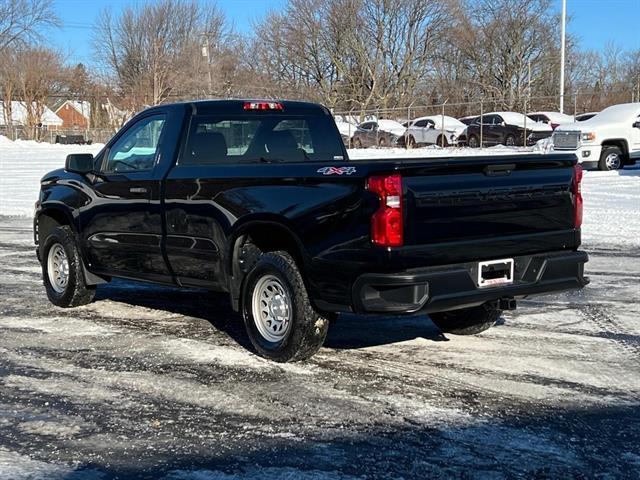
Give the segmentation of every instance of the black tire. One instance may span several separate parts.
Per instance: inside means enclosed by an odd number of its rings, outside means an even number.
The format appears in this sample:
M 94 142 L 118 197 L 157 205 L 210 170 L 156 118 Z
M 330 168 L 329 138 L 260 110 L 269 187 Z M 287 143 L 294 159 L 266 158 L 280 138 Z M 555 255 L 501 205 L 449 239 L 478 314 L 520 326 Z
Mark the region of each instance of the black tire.
M 378 146 L 381 147 L 386 147 L 387 145 L 386 139 L 384 137 L 380 137 L 378 141 Z
M 450 311 L 430 314 L 431 319 L 443 332 L 458 335 L 472 335 L 480 333 L 495 325 L 502 312 L 492 304 L 486 303 L 479 306 Z
M 443 135 L 439 135 L 437 139 L 437 145 L 443 147 L 448 147 L 449 145 L 447 139 Z
M 473 134 L 470 134 L 468 140 L 468 146 L 471 148 L 477 148 L 481 145 L 477 136 Z
M 622 152 L 619 147 L 615 146 L 606 146 L 602 148 L 602 149 L 598 165 L 599 170 L 606 171 L 617 170 L 623 167 L 623 163 Z
M 514 135 L 510 135 L 510 134 L 505 137 L 505 146 L 516 146 L 516 139 Z
M 246 331 L 253 346 L 259 355 L 277 362 L 298 361 L 308 359 L 320 349 L 327 335 L 329 321 L 314 309 L 311 304 L 301 275 L 294 260 L 289 253 L 281 251 L 262 254 L 245 278 L 242 296 L 242 310 Z M 268 338 L 259 330 L 265 326 L 265 319 L 260 327 L 254 315 L 254 300 L 262 301 L 260 286 L 265 280 L 275 278 L 283 289 L 290 306 L 287 310 L 289 323 L 281 339 L 276 340 Z
M 65 308 L 81 306 L 92 302 L 95 296 L 95 286 L 86 284 L 79 250 L 73 230 L 68 226 L 61 226 L 52 230 L 43 242 L 42 251 L 42 263 L 43 281 L 48 298 L 54 305 Z M 52 276 L 56 278 L 55 270 L 51 270 L 53 275 L 49 276 L 50 264 L 55 260 L 49 258 L 56 252 L 60 252 L 59 247 L 63 250 L 66 258 L 67 266 L 66 282 L 52 280 Z
M 361 140 L 359 138 L 355 138 L 353 141 L 353 147 L 357 149 L 359 149 L 363 148 Z
M 413 136 L 409 135 L 407 141 L 407 148 L 411 149 L 417 147 L 415 139 Z

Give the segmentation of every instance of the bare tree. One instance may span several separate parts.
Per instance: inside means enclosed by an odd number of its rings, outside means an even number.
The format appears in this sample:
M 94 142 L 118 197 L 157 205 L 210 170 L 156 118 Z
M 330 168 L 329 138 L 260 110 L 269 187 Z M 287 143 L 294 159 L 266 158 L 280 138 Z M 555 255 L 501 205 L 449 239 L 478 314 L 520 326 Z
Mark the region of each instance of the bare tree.
M 0 53 L 13 45 L 19 44 L 23 45 L 27 43 L 41 38 L 41 32 L 43 28 L 58 26 L 59 21 L 53 10 L 53 0 L 0 0 Z
M 16 58 L 17 95 L 23 103 L 26 111 L 26 123 L 31 138 L 37 138 L 41 130 L 39 129 L 47 102 L 50 97 L 60 91 L 67 75 L 63 66 L 62 58 L 58 52 L 41 47 L 31 47 L 17 51 Z
M 406 104 L 428 70 L 431 57 L 437 48 L 439 35 L 450 22 L 445 2 L 436 0 L 291 0 L 283 13 L 271 13 L 256 25 L 257 50 L 263 63 L 263 71 L 275 79 L 277 86 L 292 86 L 300 92 L 308 92 L 311 97 L 322 100 L 330 106 L 346 108 L 357 105 L 363 109 L 373 104 L 383 107 Z
M 206 90 L 200 86 L 213 83 L 211 55 L 220 51 L 226 23 L 223 16 L 214 4 L 201 5 L 194 0 L 161 0 L 157 2 L 150 2 L 138 7 L 126 7 L 116 18 L 109 10 L 103 11 L 97 26 L 97 33 L 94 41 L 97 55 L 110 72 L 115 76 L 117 84 L 134 109 L 159 103 L 171 96 L 179 96 L 183 91 Z M 206 50 L 207 58 L 200 53 Z
M 15 97 L 18 86 L 18 64 L 17 53 L 15 49 L 6 49 L 0 52 L 0 63 L 2 67 L 0 70 L 0 98 L 2 101 L 2 114 L 5 125 L 11 130 L 13 122 L 12 104 Z

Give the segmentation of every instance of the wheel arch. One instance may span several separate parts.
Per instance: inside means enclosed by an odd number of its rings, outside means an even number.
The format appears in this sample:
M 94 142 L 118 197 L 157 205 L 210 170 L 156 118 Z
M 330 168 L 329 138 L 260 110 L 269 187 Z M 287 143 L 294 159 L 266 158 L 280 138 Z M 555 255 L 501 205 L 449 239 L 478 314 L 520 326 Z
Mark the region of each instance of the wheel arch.
M 604 140 L 601 144 L 603 148 L 610 146 L 614 146 L 620 148 L 622 153 L 622 157 L 623 162 L 627 162 L 629 159 L 629 149 L 627 140 L 623 138 L 615 138 L 611 139 Z
M 235 228 L 233 233 L 229 240 L 227 248 L 228 255 L 225 264 L 225 272 L 228 278 L 229 288 L 233 308 L 238 310 L 243 281 L 245 277 L 261 253 L 280 250 L 287 251 L 293 258 L 301 272 L 305 272 L 309 261 L 308 255 L 301 240 L 294 232 L 286 218 L 276 217 L 266 217 L 247 220 Z
M 77 226 L 70 211 L 62 206 L 54 205 L 47 205 L 37 212 L 34 219 L 34 239 L 37 243 L 37 253 L 39 259 L 43 260 L 43 253 L 42 248 L 47 236 L 53 229 L 63 226 L 68 226 L 77 237 L 78 231 Z M 82 247 L 78 245 L 83 272 L 87 285 L 95 285 L 108 282 L 108 278 L 98 276 L 89 271 L 86 266 L 86 261 Z
M 69 226 L 77 234 L 77 227 L 70 212 L 61 206 L 57 205 L 46 205 L 39 210 L 35 216 L 34 221 L 35 232 L 34 239 L 39 247 L 40 249 L 49 232 L 60 226 Z

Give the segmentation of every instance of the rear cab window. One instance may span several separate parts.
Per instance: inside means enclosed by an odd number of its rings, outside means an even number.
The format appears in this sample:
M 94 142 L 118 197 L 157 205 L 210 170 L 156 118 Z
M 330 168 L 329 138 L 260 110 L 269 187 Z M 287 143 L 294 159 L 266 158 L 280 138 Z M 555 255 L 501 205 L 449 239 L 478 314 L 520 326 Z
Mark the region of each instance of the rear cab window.
M 180 165 L 206 165 L 256 163 L 325 162 L 345 160 L 341 139 L 330 116 L 293 115 L 282 112 L 271 114 L 258 114 L 250 113 L 238 115 L 218 114 L 192 116 L 185 146 L 179 161 Z

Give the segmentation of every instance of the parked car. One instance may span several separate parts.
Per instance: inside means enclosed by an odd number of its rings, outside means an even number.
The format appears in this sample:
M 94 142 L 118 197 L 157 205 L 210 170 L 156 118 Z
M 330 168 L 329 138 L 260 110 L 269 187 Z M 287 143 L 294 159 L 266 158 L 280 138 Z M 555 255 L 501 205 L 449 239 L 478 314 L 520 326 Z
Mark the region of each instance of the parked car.
M 575 117 L 575 121 L 578 122 L 588 120 L 592 118 L 598 114 L 600 112 L 587 112 L 589 113 L 584 113 L 576 115 Z
M 579 160 L 585 168 L 597 168 L 601 170 L 615 170 L 621 168 L 625 165 L 633 165 L 640 157 L 640 103 L 627 103 L 608 107 L 590 119 L 558 127 L 555 131 L 552 139 L 554 151 L 575 153 Z
M 55 144 L 74 145 L 91 145 L 93 140 L 88 140 L 81 134 L 57 134 L 55 138 Z
M 118 278 L 228 292 L 232 307 L 241 314 L 250 342 L 260 355 L 279 362 L 309 358 L 322 346 L 331 319 L 341 312 L 383 316 L 425 313 L 445 332 L 467 335 L 484 331 L 498 321 L 501 310 L 515 308 L 516 298 L 583 287 L 587 282 L 582 271 L 588 255 L 579 250 L 582 213 L 581 174 L 574 155 L 510 155 L 461 157 L 453 169 L 449 158 L 378 159 L 350 161 L 328 109 L 316 104 L 284 101 L 222 100 L 158 105 L 140 113 L 124 126 L 94 158 L 91 154 L 70 154 L 64 167 L 44 175 L 34 217 L 34 237 L 47 298 L 58 307 L 74 307 L 92 302 L 97 285 Z
M 420 117 L 411 122 L 402 140 L 406 139 L 407 146 L 410 148 L 415 146 L 435 144 L 444 147 L 451 145 L 457 145 L 459 136 L 465 131 L 466 125 L 453 117 L 438 115 Z
M 402 138 L 406 130 L 400 123 L 393 120 L 384 119 L 368 121 L 359 124 L 352 138 L 352 144 L 354 148 L 362 148 L 374 146 L 378 146 L 382 147 L 389 146 L 395 146 L 400 138 Z
M 514 146 L 532 145 L 544 138 L 551 136 L 552 128 L 547 124 L 535 121 L 518 112 L 491 112 L 475 119 L 467 128 L 465 139 L 468 145 L 473 148 L 479 147 L 481 135 L 483 146 L 499 145 Z
M 527 116 L 532 119 L 539 122 L 545 123 L 555 130 L 559 125 L 563 124 L 574 123 L 574 117 L 569 115 L 558 112 L 553 112 L 547 111 L 545 112 L 538 112 L 528 113 Z

